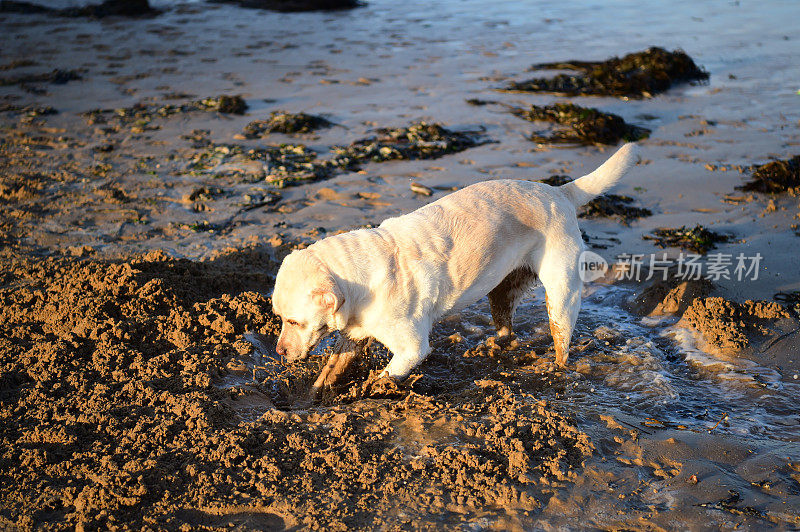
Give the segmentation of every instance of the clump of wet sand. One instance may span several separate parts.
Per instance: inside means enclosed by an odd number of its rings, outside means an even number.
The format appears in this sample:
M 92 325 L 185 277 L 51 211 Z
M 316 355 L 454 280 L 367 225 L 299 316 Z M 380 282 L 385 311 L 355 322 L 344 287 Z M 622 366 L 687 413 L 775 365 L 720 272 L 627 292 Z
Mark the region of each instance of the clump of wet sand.
M 723 353 L 738 354 L 752 345 L 776 333 L 775 323 L 780 319 L 792 320 L 792 315 L 780 303 L 772 301 L 754 301 L 748 300 L 743 303 L 739 303 L 720 297 L 698 297 L 692 301 L 681 318 L 681 323 L 699 332 L 707 345 Z
M 672 275 L 666 280 L 656 279 L 648 285 L 639 290 L 629 303 L 628 307 L 639 315 L 650 316 L 677 315 L 682 316 L 688 308 L 696 299 L 706 297 L 712 292 L 714 285 L 708 280 L 704 278 L 685 280 L 676 275 Z

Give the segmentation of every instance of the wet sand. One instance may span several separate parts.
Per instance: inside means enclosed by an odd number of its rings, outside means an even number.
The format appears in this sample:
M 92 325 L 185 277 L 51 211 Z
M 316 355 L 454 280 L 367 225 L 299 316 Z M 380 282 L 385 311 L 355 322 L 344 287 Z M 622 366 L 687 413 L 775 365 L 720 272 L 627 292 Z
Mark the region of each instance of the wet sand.
M 784 23 L 800 15 L 792 1 L 761 6 L 621 3 L 569 6 L 456 2 L 438 5 L 372 2 L 366 7 L 335 13 L 279 14 L 204 3 L 168 5 L 158 18 L 93 20 L 9 14 L 0 19 L 0 123 L 2 127 L 0 201 L 3 325 L 0 347 L 2 449 L 0 522 L 7 528 L 281 529 L 285 528 L 544 529 L 797 528 L 800 524 L 800 357 L 796 308 L 771 304 L 774 293 L 800 290 L 797 194 L 769 196 L 736 190 L 748 177 L 736 169 L 798 154 L 797 40 Z M 277 319 L 270 313 L 269 294 L 280 258 L 293 246 L 412 210 L 454 189 L 488 178 L 542 179 L 557 173 L 578 177 L 606 159 L 612 147 L 543 146 L 525 138 L 547 126 L 521 120 L 499 105 L 469 106 L 470 97 L 521 107 L 567 101 L 613 113 L 652 133 L 641 142 L 644 159 L 616 191 L 654 214 L 630 220 L 587 218 L 580 225 L 602 257 L 663 251 L 644 236 L 658 228 L 701 225 L 732 236 L 712 252 L 763 255 L 758 281 L 719 280 L 703 292 L 614 281 L 588 283 L 567 371 L 556 370 L 540 290 L 517 313 L 515 343 L 497 346 L 486 301 L 442 321 L 432 334 L 433 353 L 407 385 L 364 393 L 362 383 L 389 355 L 377 345 L 319 405 L 308 405 L 303 396 L 325 359 L 321 350 L 303 365 L 287 366 L 273 360 Z M 600 60 L 653 46 L 683 49 L 712 75 L 707 85 L 681 85 L 651 99 L 575 97 L 499 92 L 494 89 L 530 77 L 530 64 L 571 59 Z M 372 135 L 378 127 L 406 127 L 424 120 L 457 131 L 479 131 L 490 142 L 428 160 L 370 162 L 316 181 L 276 186 L 267 178 L 275 169 L 236 153 L 281 144 L 304 145 L 325 160 L 332 149 Z M 244 138 L 245 126 L 278 110 L 319 114 L 335 124 L 311 133 Z M 186 104 L 221 95 L 241 95 L 248 107 L 244 115 L 202 108 L 134 117 L 90 110 Z M 51 73 L 55 68 L 75 75 L 20 83 L 9 79 Z M 644 293 L 674 308 L 665 316 L 640 302 Z M 432 189 L 432 197 L 412 192 L 412 181 Z

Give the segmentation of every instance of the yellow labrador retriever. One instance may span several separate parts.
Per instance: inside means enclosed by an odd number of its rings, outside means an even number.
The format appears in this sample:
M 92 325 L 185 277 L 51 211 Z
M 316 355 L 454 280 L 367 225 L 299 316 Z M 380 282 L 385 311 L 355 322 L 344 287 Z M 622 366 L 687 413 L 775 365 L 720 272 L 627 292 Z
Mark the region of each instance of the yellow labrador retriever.
M 305 358 L 324 336 L 337 330 L 354 341 L 375 337 L 394 354 L 381 374 L 402 381 L 429 353 L 429 334 L 434 323 L 448 313 L 464 308 L 487 294 L 498 335 L 511 334 L 513 313 L 520 299 L 539 276 L 546 293 L 546 305 L 558 365 L 565 365 L 569 352 L 569 343 L 581 303 L 582 281 L 579 275 L 579 257 L 584 248 L 575 209 L 611 188 L 638 160 L 636 144 L 626 144 L 594 172 L 559 187 L 522 180 L 500 180 L 475 183 L 404 216 L 387 219 L 378 227 L 331 236 L 286 256 L 278 272 L 273 295 L 274 313 L 282 318 L 282 330 L 275 350 L 290 361 Z

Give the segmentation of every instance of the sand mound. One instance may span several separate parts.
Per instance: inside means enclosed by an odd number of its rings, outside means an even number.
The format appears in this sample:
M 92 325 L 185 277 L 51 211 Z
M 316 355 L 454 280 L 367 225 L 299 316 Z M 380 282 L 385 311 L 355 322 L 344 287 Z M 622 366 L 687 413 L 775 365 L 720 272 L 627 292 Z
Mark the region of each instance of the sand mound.
M 707 296 L 713 288 L 713 284 L 706 279 L 688 280 L 682 280 L 677 277 L 670 277 L 667 281 L 657 280 L 642 290 L 638 292 L 629 306 L 637 314 L 649 316 L 657 316 L 673 314 L 682 315 L 695 299 Z
M 780 303 L 769 301 L 754 301 L 748 300 L 743 303 L 732 302 L 721 297 L 695 298 L 682 316 L 681 323 L 698 331 L 710 348 L 726 353 L 736 353 L 767 337 L 776 332 L 775 321 L 782 319 L 792 319 L 789 313 Z

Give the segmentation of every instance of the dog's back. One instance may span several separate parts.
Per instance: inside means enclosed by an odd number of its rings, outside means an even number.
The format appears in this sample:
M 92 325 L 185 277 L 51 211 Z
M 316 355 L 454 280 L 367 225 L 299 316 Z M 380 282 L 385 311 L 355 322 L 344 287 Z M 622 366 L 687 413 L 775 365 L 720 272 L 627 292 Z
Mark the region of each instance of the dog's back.
M 327 287 L 311 290 L 325 301 L 325 290 L 339 289 L 329 300 L 343 302 L 326 323 L 328 329 L 341 329 L 353 339 L 375 337 L 395 354 L 384 372 L 394 378 L 403 378 L 429 353 L 428 335 L 434 322 L 445 314 L 468 305 L 488 294 L 498 334 L 510 334 L 513 310 L 532 282 L 540 278 L 547 295 L 547 306 L 558 364 L 566 363 L 570 339 L 580 305 L 582 283 L 578 271 L 583 244 L 576 216 L 576 207 L 613 186 L 637 160 L 636 147 L 627 144 L 593 173 L 560 187 L 522 180 L 501 180 L 480 182 L 448 195 L 409 214 L 384 221 L 379 227 L 329 237 L 302 251 L 316 258 L 308 263 L 321 265 Z M 284 274 L 303 280 L 310 275 L 303 270 Z

